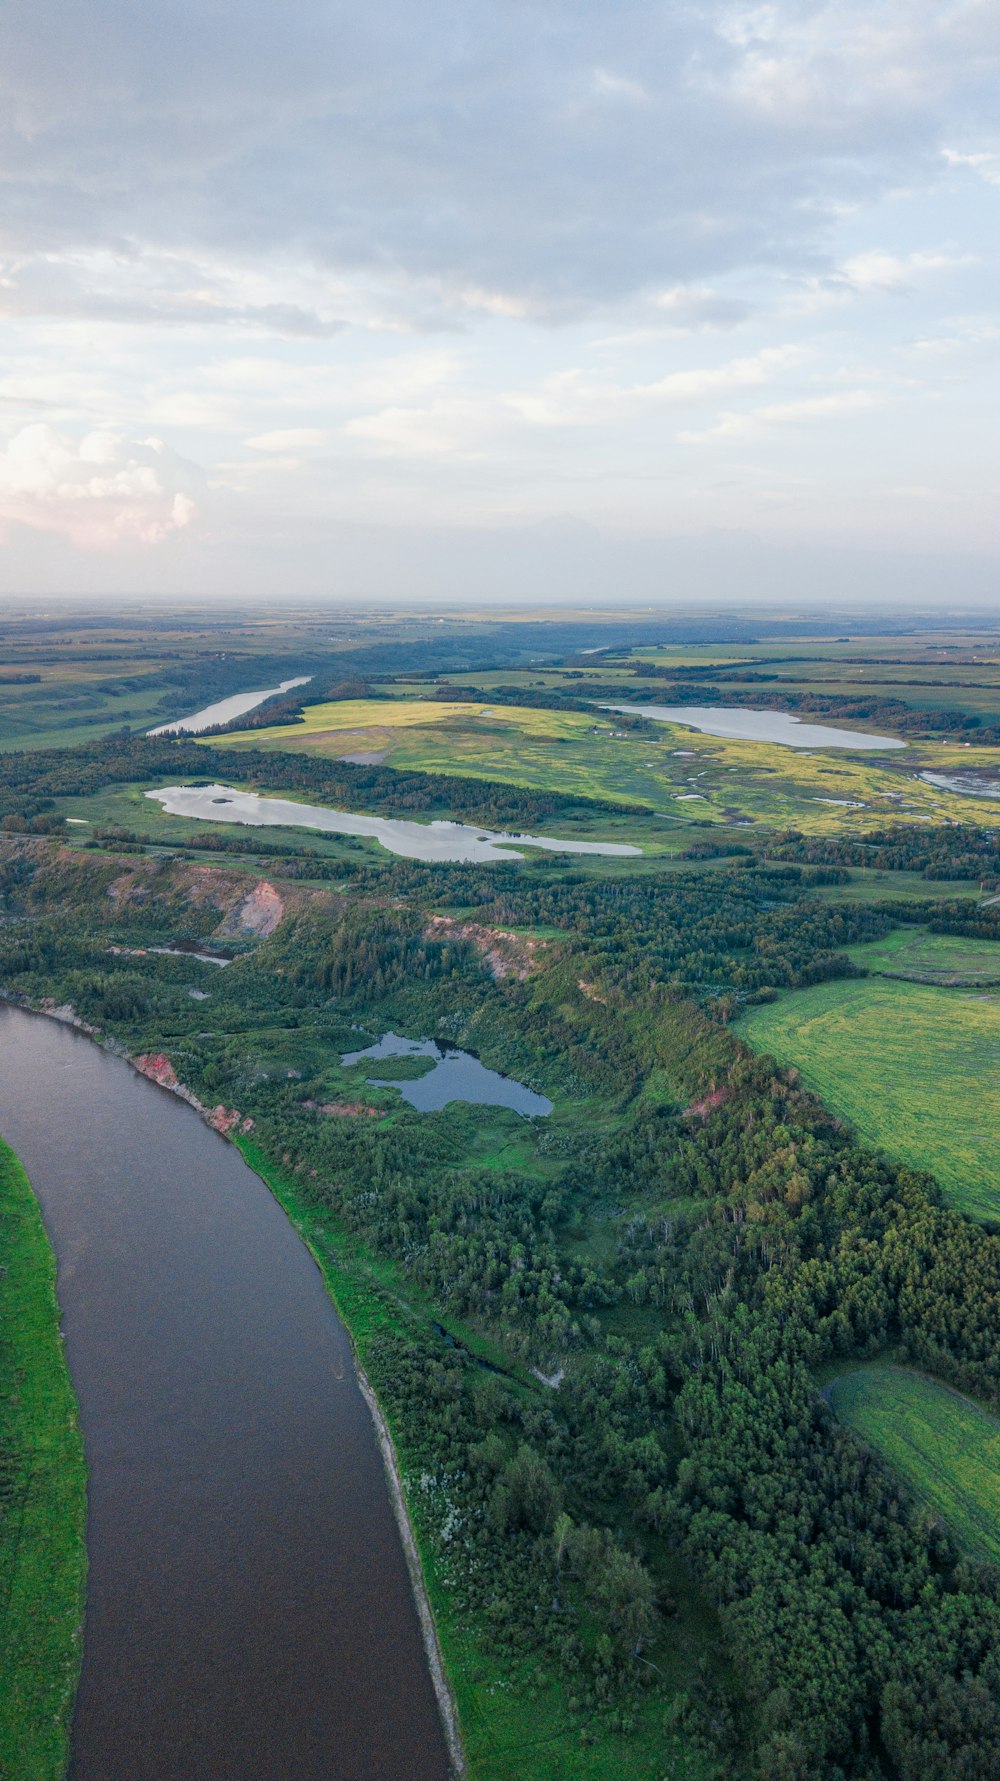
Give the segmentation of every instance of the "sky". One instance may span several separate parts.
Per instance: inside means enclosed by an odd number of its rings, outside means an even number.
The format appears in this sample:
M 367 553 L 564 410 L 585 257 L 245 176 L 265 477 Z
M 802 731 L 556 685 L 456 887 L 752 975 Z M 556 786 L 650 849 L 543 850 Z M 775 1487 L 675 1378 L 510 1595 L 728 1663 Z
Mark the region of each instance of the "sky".
M 995 601 L 999 586 L 1000 9 L 993 0 L 783 0 L 760 5 L 609 0 L 295 0 L 41 0 L 0 13 L 0 592 L 396 600 L 551 600 L 965 604 Z

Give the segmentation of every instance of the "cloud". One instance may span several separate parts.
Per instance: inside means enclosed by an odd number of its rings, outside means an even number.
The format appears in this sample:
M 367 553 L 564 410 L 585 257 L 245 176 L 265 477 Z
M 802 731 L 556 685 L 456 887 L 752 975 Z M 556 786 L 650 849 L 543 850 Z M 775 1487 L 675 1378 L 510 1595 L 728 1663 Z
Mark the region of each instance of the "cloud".
M 879 250 L 869 250 L 847 259 L 840 268 L 839 277 L 855 290 L 862 293 L 874 291 L 901 293 L 911 289 L 916 281 L 930 273 L 950 271 L 975 262 L 975 256 L 967 254 L 959 255 L 935 251 L 918 251 L 902 256 Z
M 323 301 L 322 275 L 364 286 L 371 313 L 428 327 L 481 292 L 487 312 L 563 319 L 631 294 L 765 264 L 805 268 L 820 254 L 836 207 L 894 189 L 904 163 L 931 176 L 945 146 L 989 118 L 1000 53 L 994 9 L 984 0 L 943 8 L 934 0 L 793 0 L 748 8 L 706 0 L 675 8 L 628 0 L 611 9 L 588 0 L 549 0 L 543 11 L 518 0 L 479 0 L 459 25 L 449 0 L 383 0 L 375 9 L 311 0 L 279 13 L 267 0 L 220 0 L 206 7 L 96 0 L 84 10 L 45 1 L 0 19 L 0 150 L 5 172 L 0 251 L 24 266 L 6 296 L 17 312 L 152 315 L 167 325 L 211 324 L 320 338 L 345 320 L 339 299 Z M 303 267 L 317 275 L 313 301 L 245 296 L 233 285 L 187 283 L 179 269 L 209 258 L 296 281 Z M 122 262 L 116 276 L 73 260 L 84 249 Z M 127 277 L 129 261 L 146 269 L 150 281 Z M 53 267 L 69 266 L 62 288 Z
M 566 371 L 546 379 L 538 390 L 515 393 L 504 398 L 507 405 L 532 425 L 542 427 L 593 426 L 637 417 L 645 413 L 701 401 L 734 390 L 759 386 L 801 362 L 803 350 L 793 345 L 765 348 L 753 355 L 730 360 L 720 365 L 695 367 L 667 373 L 660 379 L 624 387 L 597 381 L 580 370 Z
M 94 431 L 76 440 L 44 423 L 34 423 L 14 434 L 0 453 L 0 523 L 6 533 L 11 523 L 62 535 L 82 550 L 112 550 L 125 546 L 152 546 L 191 524 L 198 510 L 189 489 L 196 476 L 193 466 L 186 465 L 158 439 L 131 440 L 107 431 Z
M 971 152 L 960 152 L 952 148 L 944 147 L 941 154 L 950 168 L 966 168 L 977 174 L 988 183 L 992 185 L 1000 185 L 1000 150 L 994 149 Z
M 756 436 L 779 428 L 852 415 L 881 406 L 884 398 L 862 388 L 778 404 L 765 405 L 744 413 L 726 412 L 716 425 L 700 432 L 690 431 L 681 433 L 678 438 L 684 443 L 705 444 L 719 439 Z
M 321 450 L 329 441 L 326 430 L 313 428 L 276 429 L 250 438 L 246 441 L 247 446 L 256 451 L 277 454 L 296 454 Z

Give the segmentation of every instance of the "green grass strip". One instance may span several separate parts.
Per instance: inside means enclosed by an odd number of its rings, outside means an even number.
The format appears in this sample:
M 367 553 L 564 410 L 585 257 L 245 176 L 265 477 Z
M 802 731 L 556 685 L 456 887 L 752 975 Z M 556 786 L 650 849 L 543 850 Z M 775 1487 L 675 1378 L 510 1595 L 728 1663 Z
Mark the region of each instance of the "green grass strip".
M 54 1257 L 30 1183 L 18 1157 L 0 1139 L 0 1653 L 0 1774 L 8 1781 L 56 1781 L 67 1769 L 70 1720 L 80 1666 L 85 1572 L 86 1471 L 76 1403 L 66 1364 L 59 1324 Z

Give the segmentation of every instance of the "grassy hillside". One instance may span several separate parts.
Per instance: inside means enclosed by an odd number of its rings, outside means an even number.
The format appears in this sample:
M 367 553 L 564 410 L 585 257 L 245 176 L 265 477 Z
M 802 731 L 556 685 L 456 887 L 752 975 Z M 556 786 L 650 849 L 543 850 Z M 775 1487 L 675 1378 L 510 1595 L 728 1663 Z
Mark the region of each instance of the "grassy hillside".
M 891 1465 L 924 1505 L 944 1519 L 961 1545 L 974 1554 L 1000 1564 L 1000 1422 L 967 1399 L 926 1377 L 886 1365 L 865 1366 L 834 1380 L 828 1391 L 833 1412 Z
M 741 1033 L 753 1046 L 799 1068 L 806 1082 L 866 1137 L 909 1164 L 935 1172 L 952 1203 L 973 1216 L 1000 1219 L 1000 1177 L 994 1140 L 1000 1114 L 996 1060 L 1000 1044 L 1000 995 L 969 992 L 874 976 L 823 983 L 782 997 L 774 1003 L 754 1010 L 741 1024 Z
M 85 1466 L 75 1402 L 59 1335 L 53 1254 L 27 1177 L 15 1154 L 0 1140 L 0 1577 L 0 1647 L 4 1656 L 0 1681 L 0 1774 L 8 1781 L 55 1781 L 64 1773 L 68 1752 L 68 1727 L 80 1662 L 84 1580 Z

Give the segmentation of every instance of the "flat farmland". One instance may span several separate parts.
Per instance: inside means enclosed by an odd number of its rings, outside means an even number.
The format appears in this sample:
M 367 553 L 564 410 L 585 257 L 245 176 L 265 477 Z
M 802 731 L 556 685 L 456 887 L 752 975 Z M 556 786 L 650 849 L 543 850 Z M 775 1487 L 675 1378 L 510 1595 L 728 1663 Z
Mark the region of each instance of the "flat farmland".
M 799 1069 L 804 1081 L 867 1139 L 912 1167 L 929 1170 L 937 1177 L 950 1203 L 972 1216 L 1000 1220 L 1000 1173 L 995 1136 L 1000 1127 L 1000 992 L 972 992 L 875 976 L 833 981 L 783 995 L 776 1002 L 753 1010 L 740 1024 L 741 1035 L 755 1048 Z
M 946 1522 L 960 1545 L 976 1556 L 1000 1565 L 1000 1423 L 974 1403 L 923 1375 L 892 1366 L 876 1364 L 842 1375 L 825 1389 L 834 1414 L 848 1426 L 894 1470 L 923 1505 Z

